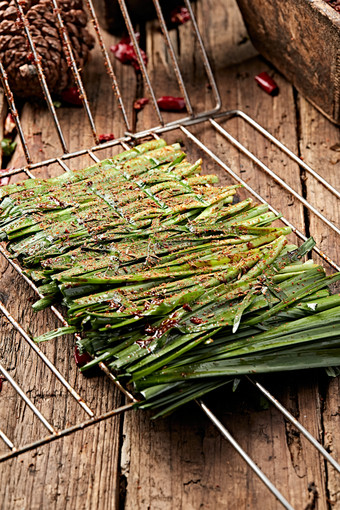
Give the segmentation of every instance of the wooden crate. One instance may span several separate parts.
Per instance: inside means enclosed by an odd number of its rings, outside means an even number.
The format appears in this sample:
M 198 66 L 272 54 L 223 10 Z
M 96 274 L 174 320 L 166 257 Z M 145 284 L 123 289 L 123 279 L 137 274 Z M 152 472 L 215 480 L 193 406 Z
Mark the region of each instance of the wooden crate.
M 254 45 L 265 58 L 274 64 L 277 68 L 296 88 L 301 94 L 334 123 L 340 124 L 340 14 L 332 8 L 323 0 L 251 0 L 237 0 L 251 39 Z

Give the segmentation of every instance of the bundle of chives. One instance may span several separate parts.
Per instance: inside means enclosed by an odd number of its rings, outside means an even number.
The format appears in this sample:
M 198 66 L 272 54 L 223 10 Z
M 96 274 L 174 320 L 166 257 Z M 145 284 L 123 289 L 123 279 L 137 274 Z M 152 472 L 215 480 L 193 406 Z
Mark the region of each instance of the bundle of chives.
M 287 245 L 288 227 L 273 227 L 272 223 L 277 217 L 264 205 L 254 204 L 251 199 L 232 203 L 238 186 L 206 187 L 217 182 L 216 175 L 200 175 L 201 160 L 191 165 L 178 144 L 167 146 L 164 140 L 153 140 L 84 170 L 76 171 L 49 180 L 29 180 L 17 185 L 9 185 L 0 189 L 0 237 L 8 241 L 8 250 L 20 261 L 28 275 L 39 283 L 43 298 L 33 305 L 37 311 L 59 300 L 67 306 L 69 327 L 46 333 L 35 340 L 44 341 L 69 332 L 81 332 L 78 349 L 88 352 L 92 358 L 81 370 L 86 370 L 103 361 L 121 378 L 144 398 L 138 405 L 143 408 L 155 408 L 160 416 L 232 380 L 241 374 L 335 366 L 340 365 L 340 295 L 330 295 L 328 286 L 340 278 L 339 273 L 327 278 L 322 267 L 301 259 L 314 245 L 312 238 L 300 247 Z

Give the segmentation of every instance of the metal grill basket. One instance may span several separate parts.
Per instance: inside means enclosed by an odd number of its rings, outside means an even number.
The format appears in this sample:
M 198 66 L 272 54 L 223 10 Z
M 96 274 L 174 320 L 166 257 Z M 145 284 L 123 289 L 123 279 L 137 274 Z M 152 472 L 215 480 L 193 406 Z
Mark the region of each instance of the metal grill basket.
M 118 0 L 126 23 L 126 27 L 138 58 L 144 84 L 152 103 L 158 124 L 142 132 L 133 133 L 127 109 L 124 103 L 116 75 L 107 50 L 92 1 L 86 0 L 87 9 L 99 43 L 104 65 L 112 86 L 112 93 L 115 97 L 121 113 L 121 121 L 125 126 L 125 135 L 118 139 L 103 144 L 99 143 L 98 131 L 86 92 L 86 88 L 74 58 L 72 47 L 57 0 L 51 0 L 51 9 L 55 13 L 64 47 L 64 53 L 73 74 L 93 136 L 94 146 L 69 153 L 61 124 L 44 76 L 44 68 L 34 43 L 29 22 L 26 17 L 20 0 L 15 1 L 34 60 L 39 79 L 61 148 L 59 156 L 43 161 L 33 161 L 12 93 L 10 89 L 4 67 L 0 61 L 1 79 L 11 112 L 15 121 L 27 163 L 23 168 L 12 169 L 2 175 L 3 177 L 19 174 L 27 178 L 35 178 L 33 171 L 57 165 L 61 171 L 69 172 L 69 160 L 86 156 L 96 162 L 100 161 L 99 154 L 104 150 L 128 149 L 136 142 L 161 135 L 181 137 L 189 154 L 191 150 L 205 154 L 206 161 L 222 168 L 230 179 L 243 185 L 244 189 L 261 203 L 266 203 L 265 199 L 233 170 L 218 154 L 217 150 L 206 145 L 199 133 L 212 129 L 223 145 L 229 150 L 232 146 L 303 206 L 308 213 L 316 216 L 331 231 L 340 234 L 339 228 L 328 218 L 288 184 L 271 168 L 233 136 L 228 128 L 230 122 L 236 119 L 265 139 L 279 151 L 292 160 L 309 175 L 315 179 L 332 194 L 340 199 L 340 193 L 335 188 L 284 145 L 241 110 L 221 111 L 221 101 L 216 83 L 190 2 L 184 0 L 191 17 L 190 22 L 203 66 L 211 89 L 214 104 L 210 110 L 197 111 L 193 104 L 158 0 L 153 0 L 164 42 L 168 51 L 170 66 L 174 73 L 179 90 L 185 101 L 187 112 L 186 116 L 175 121 L 167 122 L 158 106 L 152 82 L 142 57 L 125 0 Z M 65 425 L 58 426 L 52 423 L 39 408 L 39 403 L 35 403 L 10 374 L 10 368 L 0 364 L 0 372 L 20 397 L 42 425 L 40 436 L 29 444 L 21 443 L 0 429 L 0 437 L 9 450 L 0 457 L 1 462 L 95 424 L 131 409 L 136 399 L 117 380 L 104 363 L 100 363 L 100 368 L 122 393 L 122 404 L 103 412 L 81 398 L 80 392 L 68 380 L 75 381 L 80 386 L 78 378 L 73 374 L 64 377 L 57 368 L 54 360 L 49 359 L 34 342 L 30 333 L 25 330 L 17 319 L 13 317 L 4 304 L 0 302 L 0 308 L 3 316 L 29 346 L 29 356 L 37 356 L 80 408 L 78 423 L 68 423 L 66 419 L 60 421 Z M 293 509 L 271 480 L 270 481 L 203 401 L 198 400 L 197 404 L 275 496 L 285 509 Z M 326 450 L 264 386 L 251 377 L 247 380 L 278 409 L 310 442 L 327 461 L 340 473 L 340 466 Z M 10 257 L 4 246 L 0 246 L 1 254 L 34 291 L 41 297 L 35 284 L 25 276 L 17 263 Z M 339 265 L 318 249 L 314 248 L 316 254 L 322 258 L 330 268 L 340 270 Z M 291 227 L 299 240 L 306 240 L 306 236 L 287 219 L 283 217 L 280 221 Z M 50 310 L 62 325 L 68 325 L 60 310 L 52 306 Z M 277 213 L 274 207 L 269 206 L 270 210 Z

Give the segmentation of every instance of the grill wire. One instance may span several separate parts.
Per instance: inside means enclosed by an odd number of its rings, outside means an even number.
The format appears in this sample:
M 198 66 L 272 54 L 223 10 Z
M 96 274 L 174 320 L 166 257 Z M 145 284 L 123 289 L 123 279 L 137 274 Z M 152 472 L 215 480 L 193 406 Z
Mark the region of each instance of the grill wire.
M 249 125 L 283 152 L 336 197 L 340 199 L 340 193 L 303 161 L 250 117 L 240 110 L 221 111 L 221 100 L 217 86 L 191 5 L 189 0 L 183 0 L 191 17 L 190 23 L 200 51 L 203 64 L 216 105 L 210 110 L 195 112 L 176 57 L 159 1 L 153 0 L 154 5 L 179 88 L 184 99 L 188 115 L 176 121 L 166 123 L 158 106 L 154 90 L 145 64 L 143 60 L 125 0 L 118 0 L 128 32 L 136 53 L 145 86 L 151 99 L 159 125 L 150 129 L 133 134 L 114 70 L 110 61 L 92 1 L 86 0 L 88 11 L 96 34 L 107 73 L 111 81 L 112 91 L 116 98 L 126 130 L 125 136 L 100 145 L 96 126 L 81 75 L 75 61 L 71 43 L 64 24 L 57 0 L 51 0 L 51 9 L 55 13 L 56 19 L 64 49 L 65 57 L 72 72 L 91 128 L 95 145 L 91 148 L 69 153 L 53 101 L 45 79 L 43 65 L 34 43 L 29 22 L 26 17 L 20 0 L 15 0 L 16 5 L 34 60 L 41 87 L 59 139 L 62 151 L 61 156 L 38 162 L 33 162 L 30 153 L 4 67 L 0 61 L 0 71 L 1 79 L 10 110 L 14 119 L 27 163 L 24 167 L 10 170 L 2 173 L 2 177 L 23 174 L 29 178 L 35 178 L 31 171 L 56 164 L 64 171 L 70 171 L 67 160 L 88 155 L 95 163 L 101 160 L 94 154 L 99 150 L 116 147 L 128 149 L 136 142 L 147 137 L 157 137 L 161 134 L 178 130 L 188 143 L 202 151 L 231 177 L 239 183 L 260 202 L 267 203 L 264 199 L 198 138 L 189 128 L 200 124 L 206 129 L 213 129 L 223 137 L 225 141 L 235 147 L 303 205 L 308 211 L 316 216 L 336 233 L 340 235 L 340 230 L 325 216 L 292 188 L 226 130 L 219 121 L 225 122 L 237 118 Z M 7 447 L 9 451 L 0 457 L 1 462 L 107 419 L 131 409 L 136 401 L 133 395 L 122 386 L 104 363 L 100 363 L 100 368 L 119 389 L 126 398 L 128 403 L 101 414 L 96 414 L 35 343 L 32 338 L 6 308 L 4 304 L 0 302 L 1 313 L 48 368 L 87 415 L 87 419 L 74 425 L 58 429 L 47 420 L 2 364 L 0 364 L 0 374 L 4 377 L 47 430 L 48 434 L 31 443 L 18 445 L 0 429 L 0 437 Z M 199 399 L 197 403 L 206 415 L 273 494 L 285 509 L 294 509 L 279 491 L 241 447 L 234 438 L 203 401 Z M 310 442 L 327 461 L 340 473 L 340 466 L 323 447 L 270 392 L 252 377 L 246 377 L 250 383 L 276 407 Z M 37 294 L 42 297 L 34 283 L 22 271 L 16 262 L 11 259 L 5 247 L 0 245 L 0 253 Z M 340 270 L 339 265 L 316 247 L 314 252 L 321 257 L 335 270 Z M 304 234 L 282 216 L 281 221 L 291 228 L 299 239 L 306 240 Z M 68 322 L 53 305 L 50 310 L 64 326 Z M 270 210 L 278 214 L 278 211 L 269 205 Z

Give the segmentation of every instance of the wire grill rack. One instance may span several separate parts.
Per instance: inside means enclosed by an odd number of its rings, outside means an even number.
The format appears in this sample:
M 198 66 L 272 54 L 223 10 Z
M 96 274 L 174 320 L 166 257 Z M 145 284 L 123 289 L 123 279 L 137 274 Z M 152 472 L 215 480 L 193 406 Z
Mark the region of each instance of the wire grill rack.
M 203 151 L 209 160 L 218 165 L 234 180 L 239 183 L 260 202 L 265 203 L 265 199 L 237 174 L 212 150 L 197 136 L 194 129 L 195 125 L 216 131 L 226 145 L 230 144 L 255 164 L 262 172 L 295 198 L 309 213 L 314 215 L 338 235 L 340 231 L 334 223 L 311 204 L 242 144 L 227 130 L 226 124 L 235 117 L 255 130 L 296 163 L 336 197 L 340 199 L 340 193 L 322 177 L 253 119 L 240 110 L 221 111 L 221 101 L 216 83 L 190 2 L 185 0 L 191 19 L 191 26 L 199 47 L 205 71 L 214 97 L 215 105 L 210 111 L 195 112 L 175 53 L 159 1 L 153 0 L 159 23 L 178 85 L 186 104 L 187 115 L 179 120 L 166 123 L 158 106 L 152 83 L 142 56 L 125 0 L 118 0 L 127 28 L 137 56 L 145 86 L 151 99 L 159 124 L 151 129 L 132 134 L 127 112 L 119 87 L 117 79 L 106 49 L 92 0 L 85 1 L 97 36 L 106 70 L 110 78 L 113 93 L 116 97 L 126 131 L 125 136 L 100 145 L 97 130 L 82 78 L 74 58 L 72 47 L 58 4 L 58 0 L 51 0 L 51 9 L 55 14 L 66 58 L 74 76 L 92 132 L 95 146 L 69 153 L 52 98 L 45 79 L 43 64 L 35 46 L 29 22 L 25 15 L 22 2 L 14 0 L 33 56 L 39 80 L 61 145 L 61 156 L 38 162 L 33 162 L 4 67 L 0 61 L 0 75 L 9 106 L 15 121 L 26 159 L 27 165 L 21 168 L 12 169 L 2 175 L 3 177 L 21 174 L 27 178 L 34 178 L 33 170 L 57 164 L 61 171 L 69 171 L 68 160 L 86 155 L 98 163 L 97 151 L 105 149 L 127 149 L 137 142 L 152 137 L 156 138 L 163 133 L 180 133 L 187 148 Z M 7 368 L 0 363 L 0 372 L 49 433 L 28 444 L 18 444 L 0 428 L 0 437 L 9 451 L 0 457 L 1 462 L 95 424 L 131 409 L 136 401 L 135 397 L 121 385 L 104 363 L 100 363 L 100 368 L 119 389 L 128 403 L 101 413 L 96 413 L 67 380 L 33 340 L 31 336 L 11 314 L 4 304 L 0 302 L 1 313 L 29 346 L 31 356 L 37 355 L 86 415 L 86 419 L 65 427 L 57 427 L 49 421 L 10 374 Z M 278 500 L 287 509 L 293 508 L 272 482 L 271 482 L 201 399 L 197 403 L 203 411 Z M 329 463 L 340 473 L 340 466 L 325 449 L 267 389 L 253 378 L 247 377 L 249 381 L 300 431 Z M 19 265 L 10 257 L 4 246 L 0 245 L 0 253 L 34 291 L 41 297 L 36 286 L 22 271 Z M 340 270 L 339 265 L 315 247 L 315 252 L 333 269 Z M 283 216 L 280 220 L 292 228 L 298 239 L 306 240 L 305 235 Z M 53 306 L 49 309 L 64 326 L 68 324 L 60 311 Z M 269 206 L 271 211 L 278 213 L 273 207 Z

